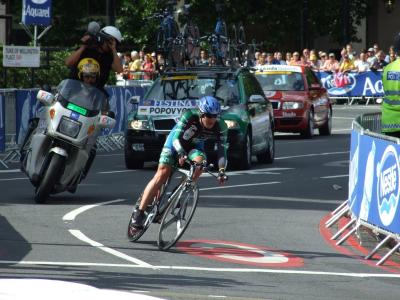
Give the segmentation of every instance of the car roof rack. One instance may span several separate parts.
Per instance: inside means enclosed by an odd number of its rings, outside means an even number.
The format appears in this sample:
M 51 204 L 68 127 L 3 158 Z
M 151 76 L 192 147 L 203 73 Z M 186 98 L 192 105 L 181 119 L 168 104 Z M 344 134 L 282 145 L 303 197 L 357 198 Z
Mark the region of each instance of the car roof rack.
M 206 71 L 213 72 L 234 72 L 238 70 L 238 68 L 234 68 L 229 66 L 183 66 L 181 67 L 167 67 L 164 72 L 165 73 L 178 72 L 197 72 L 201 71 L 208 72 Z

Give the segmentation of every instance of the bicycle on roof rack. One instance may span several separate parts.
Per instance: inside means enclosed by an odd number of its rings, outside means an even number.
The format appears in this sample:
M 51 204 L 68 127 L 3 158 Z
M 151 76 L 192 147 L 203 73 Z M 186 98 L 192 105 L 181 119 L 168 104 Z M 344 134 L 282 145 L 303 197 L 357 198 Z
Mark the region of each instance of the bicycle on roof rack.
M 237 24 L 239 25 L 232 24 L 230 27 L 229 40 L 229 56 L 232 60 L 232 64 L 238 64 L 242 66 L 245 64 L 246 58 L 246 50 L 248 50 L 248 46 L 246 43 L 246 38 L 245 31 L 244 27 L 242 23 Z
M 190 4 L 185 4 L 183 8 L 183 15 L 186 22 L 185 23 L 182 29 L 181 35 L 182 35 L 184 43 L 184 65 L 196 66 L 196 65 L 200 55 L 200 35 L 198 26 L 194 22 L 189 15 Z
M 174 4 L 175 1 L 168 1 L 166 9 L 160 13 L 156 13 L 147 19 L 153 19 L 160 20 L 159 26 L 156 32 L 156 52 L 162 54 L 165 60 L 166 66 L 176 66 L 182 63 L 183 51 L 183 40 L 179 30 L 179 27 L 173 16 Z
M 163 184 L 158 194 L 154 199 L 151 205 L 149 205 L 145 212 L 145 221 L 142 229 L 135 229 L 132 225 L 132 220 L 135 212 L 138 208 L 142 197 L 138 199 L 129 221 L 127 234 L 130 241 L 135 242 L 143 235 L 152 223 L 160 223 L 157 242 L 159 250 L 167 250 L 173 246 L 180 238 L 188 227 L 191 221 L 196 209 L 199 197 L 199 189 L 197 183 L 193 180 L 196 168 L 201 168 L 206 172 L 217 178 L 217 176 L 209 170 L 214 167 L 205 161 L 198 163 L 187 159 L 186 162 L 190 166 L 189 170 L 179 168 L 174 172 L 170 176 L 165 184 Z M 225 174 L 225 180 L 228 178 Z
M 219 3 L 216 4 L 217 17 L 217 21 L 213 33 L 204 36 L 199 39 L 202 41 L 208 41 L 208 46 L 209 55 L 216 57 L 216 65 L 226 65 L 227 60 L 228 48 L 229 41 L 226 23 L 221 16 L 223 8 L 223 5 Z

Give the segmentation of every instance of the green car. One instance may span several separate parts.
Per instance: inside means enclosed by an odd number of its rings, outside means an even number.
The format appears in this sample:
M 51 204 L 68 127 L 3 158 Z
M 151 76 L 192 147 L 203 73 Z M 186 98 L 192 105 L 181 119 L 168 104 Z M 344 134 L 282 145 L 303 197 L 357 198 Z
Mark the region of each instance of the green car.
M 254 75 L 246 68 L 233 69 L 226 67 L 196 67 L 166 72 L 156 80 L 140 102 L 133 99 L 134 108 L 129 114 L 124 146 L 126 168 L 131 169 L 142 168 L 145 161 L 158 161 L 161 150 L 167 136 L 176 123 L 183 111 L 197 106 L 198 99 L 206 95 L 212 95 L 220 101 L 222 109 L 221 118 L 225 121 L 228 128 L 228 169 L 250 169 L 252 162 L 252 156 L 255 155 L 260 163 L 273 163 L 275 152 L 273 114 L 272 105 L 266 98 L 260 85 Z M 216 143 L 212 140 L 208 140 L 205 145 L 205 150 L 209 162 L 216 161 Z

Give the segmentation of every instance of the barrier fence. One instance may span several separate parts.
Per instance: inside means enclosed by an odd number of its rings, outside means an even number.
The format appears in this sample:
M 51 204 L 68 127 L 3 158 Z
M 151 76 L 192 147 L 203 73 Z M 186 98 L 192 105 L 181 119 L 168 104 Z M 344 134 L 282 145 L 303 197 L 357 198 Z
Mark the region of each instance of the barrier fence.
M 366 255 L 364 259 L 371 259 L 391 238 L 395 243 L 390 249 L 376 264 L 381 266 L 400 246 L 400 208 L 399 204 L 400 194 L 400 162 L 399 158 L 400 150 L 400 140 L 380 134 L 380 113 L 364 114 L 355 120 L 352 125 L 350 158 L 348 199 L 333 212 L 331 218 L 324 224 L 329 227 L 336 223 L 344 215 L 350 215 L 350 221 L 339 230 L 331 239 L 337 240 L 337 245 L 341 244 L 354 233 L 358 232 L 362 226 L 370 228 L 382 238 L 375 248 Z
M 38 116 L 40 104 L 36 99 L 37 89 L 0 89 L 0 152 L 5 154 L 0 160 L 0 165 L 7 168 L 7 163 L 15 161 L 19 159 L 19 146 L 22 142 L 27 131 L 30 119 Z M 108 151 L 119 149 L 123 147 L 124 132 L 126 128 L 128 113 L 137 105 L 130 100 L 134 98 L 137 102 L 142 99 L 149 87 L 149 82 L 138 81 L 135 85 L 117 86 L 110 86 L 106 87 L 109 97 L 110 110 L 115 111 L 116 124 L 113 129 L 104 129 L 101 136 L 98 139 L 98 149 Z
M 367 106 L 371 101 L 375 102 L 376 98 L 380 98 L 384 96 L 382 81 L 382 71 L 369 71 L 361 73 L 351 72 L 342 75 L 347 79 L 344 81 L 338 80 L 338 74 L 325 72 L 314 72 L 320 80 L 324 88 L 326 88 L 329 96 L 338 102 L 342 101 L 346 102 L 350 105 L 363 101 Z

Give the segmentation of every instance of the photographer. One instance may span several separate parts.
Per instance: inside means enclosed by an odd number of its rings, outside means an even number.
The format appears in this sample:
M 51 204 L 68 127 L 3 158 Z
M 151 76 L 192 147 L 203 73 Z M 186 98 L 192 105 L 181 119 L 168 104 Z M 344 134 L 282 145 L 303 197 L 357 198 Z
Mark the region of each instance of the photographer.
M 95 22 L 90 22 L 88 26 L 88 32 L 81 38 L 82 45 L 67 58 L 66 58 L 65 63 L 71 70 L 69 78 L 79 80 L 77 67 L 80 61 L 85 58 L 91 58 L 96 60 L 100 66 L 100 74 L 96 84 L 96 86 L 107 94 L 103 87 L 107 82 L 111 70 L 118 73 L 123 73 L 123 68 L 120 59 L 117 53 L 116 47 L 122 40 L 122 36 L 119 30 L 113 26 L 107 26 L 99 30 L 100 28 L 99 24 Z

